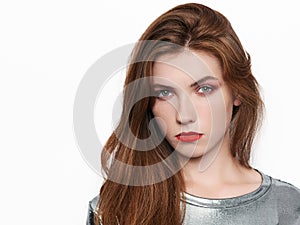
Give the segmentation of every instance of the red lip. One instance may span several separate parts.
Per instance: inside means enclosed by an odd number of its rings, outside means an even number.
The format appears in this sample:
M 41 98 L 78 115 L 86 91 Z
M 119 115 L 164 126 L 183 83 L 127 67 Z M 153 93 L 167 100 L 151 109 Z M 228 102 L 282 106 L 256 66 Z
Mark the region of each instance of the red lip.
M 182 142 L 193 142 L 199 140 L 202 136 L 204 134 L 202 134 L 195 132 L 183 132 L 177 135 L 176 136 L 177 139 Z

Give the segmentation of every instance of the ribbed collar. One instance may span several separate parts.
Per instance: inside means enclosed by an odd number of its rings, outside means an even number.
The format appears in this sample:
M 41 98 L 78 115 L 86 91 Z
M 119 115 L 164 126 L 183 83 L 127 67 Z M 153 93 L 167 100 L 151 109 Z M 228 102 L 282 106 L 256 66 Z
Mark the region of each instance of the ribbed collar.
M 185 200 L 183 197 L 182 200 L 188 204 L 189 204 L 200 207 L 211 208 L 227 208 L 239 206 L 246 204 L 247 204 L 258 199 L 267 193 L 271 186 L 272 181 L 271 177 L 268 176 L 256 169 L 254 169 L 258 172 L 259 172 L 262 178 L 262 182 L 260 186 L 255 190 L 249 193 L 239 196 L 236 197 L 216 199 L 212 198 L 206 198 L 200 197 L 184 192 Z

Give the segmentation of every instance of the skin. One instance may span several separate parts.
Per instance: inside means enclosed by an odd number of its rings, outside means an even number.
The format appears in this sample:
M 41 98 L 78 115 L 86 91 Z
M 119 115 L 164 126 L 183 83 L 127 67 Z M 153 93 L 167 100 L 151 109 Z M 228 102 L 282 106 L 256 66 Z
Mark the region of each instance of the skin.
M 183 171 L 186 187 L 186 192 L 198 196 L 208 198 L 225 198 L 239 196 L 253 191 L 259 187 L 262 181 L 259 173 L 252 169 L 245 168 L 230 154 L 230 146 L 229 129 L 233 105 L 237 106 L 241 103 L 239 99 L 235 97 L 229 88 L 223 80 L 221 67 L 219 61 L 215 57 L 204 52 L 193 52 L 186 50 L 176 55 L 167 55 L 158 59 L 153 68 L 153 79 L 152 83 L 154 92 L 156 96 L 155 104 L 152 109 L 154 116 L 160 118 L 159 126 L 165 131 L 167 140 L 178 153 L 185 163 Z M 201 133 L 201 137 L 198 141 L 190 142 L 183 142 L 178 140 L 176 136 L 182 132 L 188 132 L 190 131 Z

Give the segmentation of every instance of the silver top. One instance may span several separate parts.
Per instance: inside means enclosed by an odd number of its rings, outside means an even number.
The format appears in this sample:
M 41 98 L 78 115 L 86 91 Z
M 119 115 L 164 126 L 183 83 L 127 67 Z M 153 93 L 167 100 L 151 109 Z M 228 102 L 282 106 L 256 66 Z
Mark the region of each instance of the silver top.
M 300 225 L 300 190 L 291 184 L 268 176 L 259 171 L 262 177 L 262 182 L 259 188 L 252 192 L 236 197 L 220 199 L 213 199 L 203 198 L 186 193 L 182 193 L 185 195 L 186 211 L 184 225 L 268 225 L 273 225 L 277 224 L 284 225 Z M 87 225 L 94 225 L 91 219 L 99 197 L 97 196 L 89 203 L 89 212 L 87 221 Z

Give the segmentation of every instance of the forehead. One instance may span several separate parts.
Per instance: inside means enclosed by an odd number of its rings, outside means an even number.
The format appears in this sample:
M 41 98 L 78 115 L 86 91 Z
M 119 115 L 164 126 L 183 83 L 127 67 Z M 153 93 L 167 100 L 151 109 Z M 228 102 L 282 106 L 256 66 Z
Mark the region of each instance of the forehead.
M 175 55 L 165 55 L 158 58 L 154 64 L 153 71 L 153 75 L 152 79 L 154 84 L 163 81 L 168 81 L 178 83 L 180 86 L 185 84 L 189 85 L 205 77 L 210 76 L 215 77 L 219 82 L 223 82 L 222 74 L 222 70 L 219 62 L 217 58 L 207 53 L 203 52 L 193 52 L 187 50 Z

